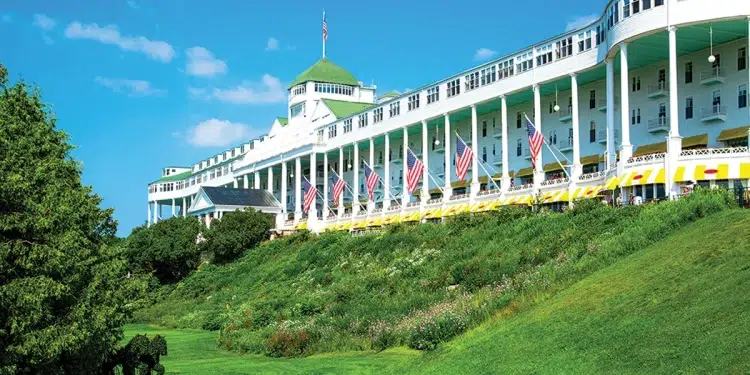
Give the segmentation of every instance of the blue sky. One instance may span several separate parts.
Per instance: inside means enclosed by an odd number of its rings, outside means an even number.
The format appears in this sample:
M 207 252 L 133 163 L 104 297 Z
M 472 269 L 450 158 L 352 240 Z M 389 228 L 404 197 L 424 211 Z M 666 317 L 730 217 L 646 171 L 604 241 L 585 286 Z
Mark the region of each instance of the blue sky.
M 509 53 L 565 31 L 569 27 L 583 23 L 603 12 L 605 0 L 584 0 L 565 2 L 544 0 L 510 1 L 452 1 L 410 2 L 386 0 L 377 2 L 333 1 L 272 1 L 122 0 L 90 1 L 6 0 L 0 3 L 0 62 L 8 68 L 13 79 L 22 78 L 41 87 L 45 101 L 51 104 L 60 126 L 78 148 L 72 154 L 84 164 L 84 181 L 104 198 L 104 207 L 114 207 L 120 236 L 146 221 L 147 184 L 159 177 L 162 166 L 191 164 L 267 131 L 276 116 L 286 116 L 286 86 L 294 77 L 321 57 L 321 20 L 323 7 L 327 13 L 329 36 L 326 56 L 368 84 L 375 82 L 380 93 L 419 87 L 499 55 Z

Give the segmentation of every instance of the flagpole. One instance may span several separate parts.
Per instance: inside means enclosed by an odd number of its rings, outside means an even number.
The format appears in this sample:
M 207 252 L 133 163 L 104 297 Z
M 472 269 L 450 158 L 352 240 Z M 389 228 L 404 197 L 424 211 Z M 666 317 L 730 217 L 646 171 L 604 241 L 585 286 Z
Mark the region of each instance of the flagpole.
M 326 56 L 326 39 L 325 35 L 323 35 L 322 57 L 325 58 Z M 323 12 L 323 24 L 326 29 L 327 29 L 326 21 L 325 10 Z M 327 30 L 326 30 L 324 34 L 328 32 L 327 31 Z
M 302 177 L 311 185 L 311 188 L 314 188 L 316 191 L 316 196 L 320 197 L 328 210 L 331 211 L 331 207 L 329 206 L 327 201 L 320 192 L 320 191 L 317 190 L 317 187 L 313 187 L 312 186 L 309 180 L 306 176 L 303 175 Z M 308 210 L 308 220 L 309 218 L 309 208 Z M 317 216 L 317 209 L 315 209 L 316 213 L 316 218 Z
M 501 190 L 500 186 L 498 185 L 497 184 L 484 166 L 484 162 L 479 162 L 478 156 L 476 155 L 472 155 L 473 158 L 477 158 L 478 164 L 485 172 L 488 176 L 488 181 L 491 180 L 498 190 Z M 461 140 L 465 145 L 466 143 L 463 139 L 458 133 L 459 132 L 454 132 L 457 138 Z
M 445 191 L 435 179 L 429 171 L 428 167 L 423 165 L 423 173 L 426 173 L 428 177 L 429 178 L 435 183 L 437 188 L 440 190 L 444 197 L 445 197 Z M 416 159 L 416 155 L 407 145 L 407 150 L 412 153 L 415 157 Z M 407 169 L 408 167 L 408 160 L 407 162 Z M 427 152 L 426 149 L 425 152 Z
M 384 182 L 381 176 L 375 172 L 375 171 L 365 160 L 365 159 L 360 160 L 371 170 L 371 173 L 376 173 L 376 174 L 378 177 L 378 181 L 382 183 L 385 186 Z M 390 196 L 396 200 L 398 199 L 389 191 L 390 192 L 387 192 Z M 374 197 L 374 193 L 373 196 L 373 203 L 375 203 Z M 369 193 L 368 195 L 368 200 L 369 198 Z
M 354 197 L 354 193 L 350 187 L 346 182 L 344 182 L 344 186 L 347 191 L 352 195 L 353 199 L 356 199 L 357 203 L 358 204 L 360 208 L 364 208 L 366 212 L 366 207 L 362 205 L 359 201 L 359 197 Z M 334 169 L 334 174 L 335 172 L 339 179 L 343 178 L 337 174 Z M 345 199 L 343 198 L 343 194 L 342 192 L 342 197 L 339 198 L 341 199 Z
M 542 133 L 542 137 L 544 145 L 546 145 L 548 149 L 559 165 L 568 178 L 570 178 L 570 176 L 566 170 L 564 165 L 563 165 L 557 157 L 548 143 L 546 139 Z M 533 124 L 528 117 L 526 113 L 524 113 L 524 115 L 526 119 L 529 123 Z M 535 126 L 535 131 L 539 131 L 537 130 Z

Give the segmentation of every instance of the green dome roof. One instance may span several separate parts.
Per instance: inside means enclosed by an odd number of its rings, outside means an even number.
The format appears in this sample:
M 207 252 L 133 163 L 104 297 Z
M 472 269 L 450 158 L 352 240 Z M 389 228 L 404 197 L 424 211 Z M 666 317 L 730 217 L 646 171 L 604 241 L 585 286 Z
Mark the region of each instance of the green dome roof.
M 309 68 L 296 77 L 289 87 L 290 88 L 299 84 L 311 81 L 327 83 L 334 83 L 355 86 L 359 86 L 357 79 L 348 71 L 335 64 L 326 58 L 322 58 Z

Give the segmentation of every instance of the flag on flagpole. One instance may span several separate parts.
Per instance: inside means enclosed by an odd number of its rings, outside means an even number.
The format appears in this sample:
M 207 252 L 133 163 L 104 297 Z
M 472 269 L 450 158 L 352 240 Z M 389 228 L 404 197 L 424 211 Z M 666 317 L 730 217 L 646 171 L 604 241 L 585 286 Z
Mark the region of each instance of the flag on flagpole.
M 304 179 L 303 184 L 304 192 L 305 190 L 303 205 L 303 211 L 308 212 L 310 208 L 314 203 L 316 199 L 317 192 L 317 188 L 311 185 L 311 184 L 307 178 L 303 176 Z
M 544 142 L 544 138 L 542 134 L 538 131 L 528 117 L 526 116 L 527 125 L 527 129 L 529 140 L 530 151 L 531 155 L 532 167 L 536 169 L 536 161 L 539 154 L 542 146 Z
M 424 165 L 416 156 L 411 149 L 407 149 L 407 168 L 408 166 L 407 175 L 407 188 L 411 194 L 416 190 L 421 179 L 423 174 Z
M 326 18 L 325 10 L 323 13 L 322 29 L 323 35 L 323 40 L 326 41 L 327 41 L 328 34 Z
M 343 193 L 346 183 L 336 172 L 332 170 L 333 172 L 333 176 L 331 179 L 333 187 L 333 199 L 334 205 L 338 205 L 341 197 Z
M 374 201 L 374 190 L 378 183 L 380 178 L 378 174 L 372 170 L 369 165 L 365 163 L 365 184 L 367 188 L 368 194 L 370 201 Z
M 459 137 L 457 135 L 456 140 L 456 175 L 462 182 L 465 178 L 467 173 L 470 166 L 472 162 L 473 152 L 469 146 Z

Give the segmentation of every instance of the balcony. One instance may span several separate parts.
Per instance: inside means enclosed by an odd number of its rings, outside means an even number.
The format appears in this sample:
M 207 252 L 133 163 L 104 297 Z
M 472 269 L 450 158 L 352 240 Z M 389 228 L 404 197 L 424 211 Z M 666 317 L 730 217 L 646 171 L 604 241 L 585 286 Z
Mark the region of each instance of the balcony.
M 492 156 L 491 160 L 493 165 L 499 166 L 503 164 L 502 157 L 502 153 L 497 153 L 497 154 Z
M 445 151 L 445 144 L 444 139 L 439 138 L 437 139 L 441 142 L 439 144 L 435 145 L 433 141 L 432 150 L 436 153 L 444 153 Z
M 573 139 L 574 138 L 570 137 L 568 139 L 564 139 L 559 142 L 558 148 L 561 152 L 572 151 L 573 149 Z
M 716 84 L 720 84 L 724 83 L 726 79 L 724 69 L 719 67 L 716 67 L 706 71 L 702 71 L 700 75 L 700 81 L 701 85 L 705 85 L 707 86 Z
M 572 109 L 573 108 L 570 107 L 566 108 L 561 108 L 559 112 L 559 121 L 562 122 L 570 122 L 572 119 Z
M 382 168 L 384 164 L 384 159 L 382 158 L 376 158 L 372 166 L 374 168 Z
M 727 119 L 727 110 L 726 106 L 718 105 L 714 105 L 708 108 L 703 108 L 701 114 L 701 120 L 704 122 L 714 122 L 718 121 L 725 122 Z
M 532 159 L 531 158 L 531 154 L 530 149 L 526 148 L 524 150 L 524 158 L 528 160 Z
M 398 153 L 393 155 L 392 159 L 391 157 L 391 162 L 395 164 L 401 164 L 402 162 L 402 152 L 400 152 Z
M 668 92 L 668 87 L 666 81 L 658 81 L 656 85 L 649 85 L 647 94 L 648 98 L 658 98 L 667 96 Z
M 599 143 L 606 144 L 607 142 L 607 133 L 606 129 L 598 132 L 597 140 Z M 614 139 L 615 143 L 618 144 L 620 139 L 620 134 L 619 130 L 615 130 Z
M 493 131 L 492 136 L 497 139 L 501 139 L 502 137 L 502 126 L 497 126 Z
M 654 119 L 651 119 L 648 121 L 647 130 L 650 133 L 664 132 L 668 132 L 670 127 L 669 118 L 665 116 L 663 117 L 661 116 Z
M 607 100 L 605 99 L 601 99 L 598 101 L 598 105 L 597 109 L 602 112 L 606 112 L 607 108 Z M 618 107 L 617 103 L 619 102 L 619 97 L 615 96 L 614 99 L 614 110 L 617 111 L 619 107 Z
M 430 174 L 439 178 L 443 178 L 445 175 L 445 171 L 442 167 L 441 169 L 436 169 L 431 171 Z

